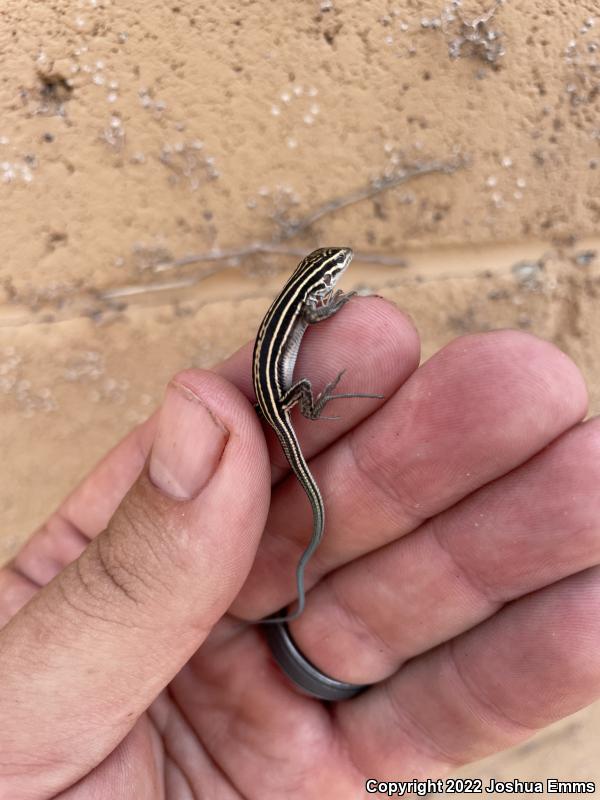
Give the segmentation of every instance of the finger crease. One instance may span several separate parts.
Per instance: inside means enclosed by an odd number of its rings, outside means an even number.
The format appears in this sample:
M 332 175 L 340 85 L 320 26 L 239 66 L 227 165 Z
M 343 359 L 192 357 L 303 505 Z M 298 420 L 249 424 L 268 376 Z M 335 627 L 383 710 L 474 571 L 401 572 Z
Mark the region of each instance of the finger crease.
M 354 467 L 361 477 L 361 491 L 364 491 L 365 484 L 375 491 L 387 501 L 392 503 L 392 511 L 391 516 L 397 525 L 400 517 L 406 518 L 401 527 L 406 528 L 406 532 L 413 530 L 425 521 L 429 515 L 423 508 L 422 504 L 413 499 L 404 491 L 400 491 L 397 481 L 393 483 L 384 477 L 381 461 L 371 458 L 359 457 L 355 432 L 351 431 L 346 438 L 352 459 Z M 379 499 L 377 506 L 380 511 L 386 508 L 386 504 Z
M 27 573 L 17 566 L 14 562 L 11 562 L 2 568 L 29 584 L 31 588 L 36 590 L 40 589 L 42 585 L 29 576 Z
M 97 553 L 99 563 L 105 575 L 118 590 L 128 598 L 128 599 L 137 604 L 137 600 L 133 593 L 128 589 L 123 581 L 117 579 L 116 572 L 113 566 L 109 566 L 109 564 L 103 553 L 103 546 L 104 538 L 100 538 L 98 541 Z M 130 574 L 122 565 L 118 568 L 123 572 Z
M 367 621 L 363 615 L 345 598 L 343 594 L 336 585 L 336 580 L 330 581 L 334 601 L 348 621 L 348 623 L 345 627 L 350 629 L 350 634 L 355 635 L 352 627 L 359 627 L 361 631 L 365 632 L 370 639 L 383 648 L 390 658 L 391 663 L 397 668 L 397 654 L 391 644 L 371 625 Z
M 493 596 L 491 588 L 469 571 L 464 566 L 458 559 L 455 554 L 449 546 L 440 529 L 440 526 L 436 518 L 432 518 L 427 525 L 436 543 L 440 549 L 448 558 L 453 566 L 458 572 L 461 579 L 480 597 L 490 606 L 492 611 L 496 611 L 503 605 L 503 601 L 499 600 Z
M 412 747 L 428 759 L 433 758 L 454 768 L 461 766 L 465 760 L 452 755 L 437 742 L 430 731 L 417 721 L 416 717 L 409 713 L 401 704 L 392 687 L 392 679 L 381 684 L 388 697 L 396 725 L 406 737 Z M 415 739 L 415 731 L 419 734 L 419 740 Z
M 521 738 L 523 732 L 528 736 L 532 735 L 537 732 L 538 728 L 530 726 L 512 717 L 503 709 L 475 687 L 474 683 L 468 680 L 459 663 L 456 651 L 456 644 L 458 640 L 454 639 L 447 643 L 446 646 L 449 657 L 449 662 L 454 672 L 465 692 L 472 699 L 482 708 L 492 713 L 494 718 L 493 724 L 499 724 L 508 729 L 511 736 L 516 730 Z M 465 704 L 461 704 L 461 708 L 465 708 Z

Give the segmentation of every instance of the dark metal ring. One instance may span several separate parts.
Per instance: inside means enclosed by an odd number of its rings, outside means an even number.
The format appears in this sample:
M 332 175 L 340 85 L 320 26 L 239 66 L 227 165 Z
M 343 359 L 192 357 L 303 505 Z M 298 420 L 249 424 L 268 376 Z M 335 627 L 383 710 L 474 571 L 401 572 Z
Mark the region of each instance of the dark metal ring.
M 286 676 L 305 694 L 325 701 L 339 701 L 353 697 L 366 688 L 369 684 L 360 685 L 337 680 L 323 673 L 308 660 L 299 649 L 292 638 L 286 623 L 269 623 L 262 626 L 272 653 L 279 666 Z M 285 614 L 285 609 L 272 616 L 278 617 Z

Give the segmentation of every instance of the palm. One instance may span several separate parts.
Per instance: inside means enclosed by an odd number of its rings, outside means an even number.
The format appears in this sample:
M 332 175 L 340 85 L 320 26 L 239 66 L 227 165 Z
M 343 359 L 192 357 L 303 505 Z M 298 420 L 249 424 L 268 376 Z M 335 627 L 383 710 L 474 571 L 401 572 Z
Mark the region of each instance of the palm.
M 334 785 L 346 788 L 338 796 L 348 798 L 356 791 L 356 776 L 345 758 L 339 753 L 330 715 L 318 702 L 302 698 L 287 687 L 274 667 L 268 665 L 268 655 L 259 633 L 255 629 L 233 632 L 238 626 L 237 622 L 225 621 L 161 694 L 115 751 L 96 769 L 64 796 L 73 800 L 89 797 L 93 790 L 106 797 L 118 797 L 125 763 L 127 770 L 128 797 L 152 797 L 158 786 L 165 785 L 165 798 L 183 798 L 190 789 L 193 796 L 237 797 L 306 797 L 306 785 L 313 785 L 315 797 L 319 795 L 317 781 L 322 781 L 321 790 Z

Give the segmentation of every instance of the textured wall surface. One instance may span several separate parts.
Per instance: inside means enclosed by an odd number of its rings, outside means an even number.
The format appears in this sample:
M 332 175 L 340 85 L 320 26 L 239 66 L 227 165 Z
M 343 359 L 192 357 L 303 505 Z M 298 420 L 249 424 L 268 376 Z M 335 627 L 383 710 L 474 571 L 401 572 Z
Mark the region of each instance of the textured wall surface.
M 398 254 L 411 247 L 589 235 L 598 230 L 600 168 L 596 54 L 595 2 L 501 4 L 487 22 L 473 25 L 481 8 L 463 9 L 463 18 L 442 22 L 442 3 L 256 2 L 89 2 L 4 0 L 1 19 L 0 146 L 2 193 L 1 270 L 7 301 L 33 303 L 150 279 L 158 264 L 195 252 L 246 248 L 254 242 L 291 241 L 299 248 L 326 234 L 329 240 L 353 239 L 355 249 Z M 433 176 L 403 184 L 306 226 L 307 216 L 329 202 L 398 178 L 400 170 L 417 164 L 437 171 Z
M 600 281 L 600 21 L 595 0 L 437 3 L 411 0 L 236 2 L 97 0 L 4 0 L 0 13 L 0 444 L 4 458 L 0 491 L 0 560 L 10 555 L 60 498 L 122 434 L 156 407 L 168 376 L 185 365 L 209 366 L 252 337 L 270 299 L 301 254 L 323 243 L 350 244 L 357 254 L 346 284 L 387 295 L 414 316 L 423 336 L 425 356 L 460 333 L 510 326 L 522 328 L 554 341 L 575 359 L 590 382 L 592 410 L 600 411 L 600 319 L 597 300 Z M 517 750 L 490 760 L 471 774 L 600 778 L 591 761 L 600 712 L 590 708 Z

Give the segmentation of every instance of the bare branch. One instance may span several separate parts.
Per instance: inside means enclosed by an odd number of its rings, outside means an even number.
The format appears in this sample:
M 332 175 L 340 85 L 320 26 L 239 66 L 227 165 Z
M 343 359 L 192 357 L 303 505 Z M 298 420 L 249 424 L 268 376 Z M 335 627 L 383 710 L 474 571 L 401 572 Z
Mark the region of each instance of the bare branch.
M 283 229 L 279 238 L 285 240 L 293 237 L 306 230 L 318 220 L 331 213 L 371 198 L 389 189 L 396 187 L 422 175 L 438 173 L 443 174 L 451 174 L 465 165 L 465 160 L 457 159 L 452 161 L 444 162 L 433 161 L 433 162 L 418 163 L 404 169 L 397 170 L 391 175 L 384 175 L 374 180 L 369 184 L 350 193 L 330 200 L 297 221 L 289 221 L 281 223 Z
M 121 298 L 186 288 L 193 286 L 217 273 L 222 272 L 224 266 L 220 266 L 194 273 L 178 280 L 128 285 L 102 291 L 96 295 L 97 299 L 106 301 Z M 239 259 L 259 253 L 277 253 L 288 256 L 301 257 L 305 254 L 305 249 L 293 249 L 257 244 L 246 248 L 202 254 L 198 256 L 188 256 L 161 266 L 163 271 L 170 268 L 200 261 L 219 261 L 233 259 Z M 355 252 L 354 261 L 393 267 L 407 267 L 406 259 L 383 254 Z
M 197 283 L 201 279 L 197 276 L 190 276 L 177 280 L 140 284 L 128 285 L 98 292 L 96 296 L 98 300 L 106 301 L 114 299 L 177 289 L 187 288 Z M 208 277 L 208 274 L 201 276 Z

